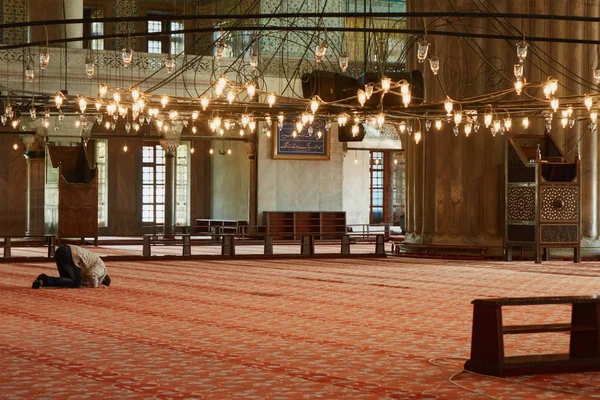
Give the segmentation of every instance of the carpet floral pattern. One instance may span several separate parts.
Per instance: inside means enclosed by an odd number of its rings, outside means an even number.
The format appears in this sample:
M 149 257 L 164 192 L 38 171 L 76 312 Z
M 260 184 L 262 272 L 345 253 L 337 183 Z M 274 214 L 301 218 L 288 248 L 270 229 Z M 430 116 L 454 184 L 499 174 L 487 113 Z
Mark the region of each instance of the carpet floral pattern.
M 107 398 L 124 399 L 158 398 L 163 399 L 483 399 L 561 399 L 600 398 L 600 372 L 527 376 L 502 379 L 461 372 L 465 360 L 469 357 L 473 298 L 510 296 L 588 295 L 600 292 L 600 264 L 553 261 L 546 263 L 415 259 L 400 257 L 365 259 L 320 259 L 106 262 L 114 284 L 103 289 L 30 289 L 31 282 L 38 273 L 54 273 L 52 263 L 0 263 L 0 398 L 21 399 Z M 506 343 L 508 355 L 564 352 L 568 345 L 568 334 L 530 335 Z M 540 308 L 512 307 L 504 316 L 509 321 L 525 323 L 568 321 L 570 314 L 569 306 L 545 306 Z

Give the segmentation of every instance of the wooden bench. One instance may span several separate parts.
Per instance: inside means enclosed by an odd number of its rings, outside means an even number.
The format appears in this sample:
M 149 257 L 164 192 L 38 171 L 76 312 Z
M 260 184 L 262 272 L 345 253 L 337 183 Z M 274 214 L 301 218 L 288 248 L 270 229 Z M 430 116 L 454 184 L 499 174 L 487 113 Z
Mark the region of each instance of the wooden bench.
M 485 375 L 504 376 L 543 373 L 560 373 L 600 369 L 600 296 L 565 296 L 558 297 L 501 298 L 493 299 L 477 299 L 472 302 L 474 306 L 471 349 L 471 357 L 465 364 L 464 369 Z M 569 352 L 564 354 L 543 354 L 505 357 L 503 335 L 514 334 L 547 333 L 549 332 L 569 332 L 570 336 Z M 504 326 L 502 318 L 502 307 L 511 306 L 541 306 L 550 304 L 572 304 L 571 323 L 554 323 L 534 325 L 529 324 Z
M 22 236 L 10 236 L 8 235 L 2 236 L 4 241 L 4 250 L 3 254 L 5 258 L 11 257 L 11 251 L 12 247 L 36 247 L 41 245 L 49 247 L 47 252 L 48 258 L 54 257 L 55 252 L 56 240 L 56 236 L 53 234 L 41 234 L 39 235 L 33 235 L 24 237 Z M 15 241 L 11 239 L 17 239 L 17 238 L 21 240 Z M 44 239 L 42 240 L 31 240 L 33 239 Z
M 182 253 L 183 256 L 191 256 L 191 238 L 190 234 L 184 234 L 178 235 L 182 238 L 165 239 L 157 236 L 153 234 L 144 234 L 143 239 L 143 250 L 142 255 L 145 257 L 151 257 L 151 245 L 166 245 L 175 246 L 182 245 L 183 248 Z
M 425 244 L 407 243 L 403 243 L 396 247 L 396 253 L 399 253 L 401 248 L 403 248 L 421 251 L 426 255 L 433 255 L 433 256 L 441 254 L 447 255 L 453 252 L 473 252 L 478 253 L 481 257 L 485 257 L 487 246 L 454 244 Z

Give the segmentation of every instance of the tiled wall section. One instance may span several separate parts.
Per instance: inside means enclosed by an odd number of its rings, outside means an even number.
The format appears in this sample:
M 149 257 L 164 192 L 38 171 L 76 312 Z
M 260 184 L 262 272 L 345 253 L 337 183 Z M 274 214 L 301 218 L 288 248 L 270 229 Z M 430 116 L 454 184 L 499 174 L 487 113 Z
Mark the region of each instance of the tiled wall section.
M 2 14 L 2 19 L 3 23 L 7 23 L 24 22 L 28 20 L 28 15 L 27 0 L 0 0 L 2 3 L 2 7 L 0 7 Z M 10 28 L 8 29 L 0 30 L 0 39 L 3 44 L 19 44 L 27 41 L 27 32 L 26 28 Z

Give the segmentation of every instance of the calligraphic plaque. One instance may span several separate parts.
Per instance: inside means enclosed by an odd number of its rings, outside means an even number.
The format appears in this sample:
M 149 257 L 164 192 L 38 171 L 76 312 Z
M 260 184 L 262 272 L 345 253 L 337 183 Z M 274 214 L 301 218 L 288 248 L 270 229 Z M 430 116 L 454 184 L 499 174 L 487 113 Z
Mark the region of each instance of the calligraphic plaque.
M 330 133 L 325 128 L 325 121 L 315 121 L 312 125 L 312 130 L 309 126 L 305 126 L 300 134 L 294 136 L 295 124 L 291 122 L 285 122 L 280 130 L 274 123 L 273 159 L 318 160 L 329 160 L 330 156 Z

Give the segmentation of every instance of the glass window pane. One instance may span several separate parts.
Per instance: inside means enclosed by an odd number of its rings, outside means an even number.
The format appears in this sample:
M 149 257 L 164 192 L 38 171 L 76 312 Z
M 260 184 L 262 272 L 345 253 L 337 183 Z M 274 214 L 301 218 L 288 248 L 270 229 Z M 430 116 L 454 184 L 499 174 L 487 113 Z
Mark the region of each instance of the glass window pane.
M 154 206 L 152 205 L 143 205 L 142 208 L 142 221 L 145 222 L 153 222 L 154 218 Z
M 150 163 L 154 162 L 154 147 L 152 146 L 143 146 L 143 162 L 146 163 Z
M 148 40 L 147 51 L 149 53 L 158 53 L 158 54 L 162 53 L 162 42 L 160 41 L 152 40 Z
M 154 168 L 152 167 L 143 167 L 142 176 L 142 183 L 145 184 L 150 184 L 154 183 Z
M 162 21 L 148 21 L 148 31 L 149 33 L 160 32 L 162 31 Z

